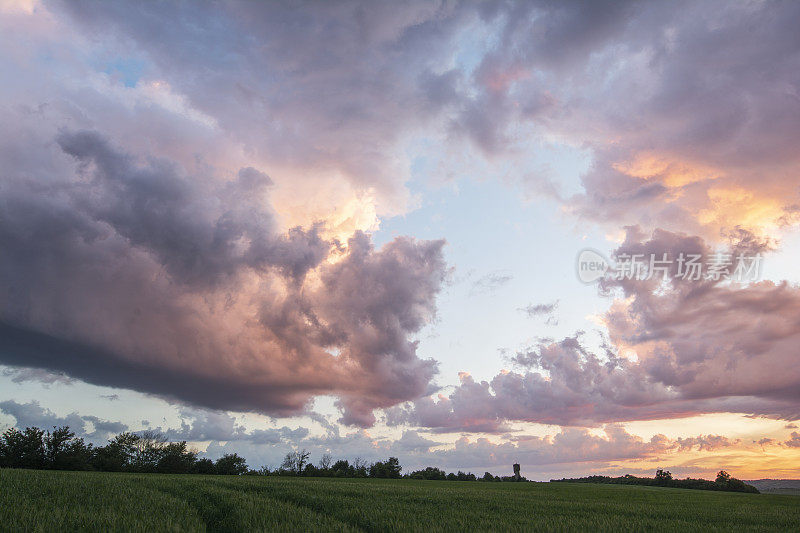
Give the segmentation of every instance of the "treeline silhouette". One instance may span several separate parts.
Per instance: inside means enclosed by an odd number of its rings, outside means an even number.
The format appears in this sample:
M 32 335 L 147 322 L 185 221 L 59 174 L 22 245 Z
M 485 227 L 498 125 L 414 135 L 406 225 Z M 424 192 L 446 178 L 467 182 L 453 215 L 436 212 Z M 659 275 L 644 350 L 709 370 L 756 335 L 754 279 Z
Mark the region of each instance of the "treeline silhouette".
M 330 454 L 324 454 L 316 466 L 309 461 L 310 453 L 305 450 L 288 452 L 281 465 L 273 470 L 265 466 L 257 470 L 249 468 L 244 458 L 234 453 L 224 455 L 215 461 L 205 458 L 198 458 L 198 452 L 190 449 L 185 441 L 169 442 L 166 437 L 156 431 L 126 432 L 109 439 L 105 446 L 95 446 L 78 437 L 67 425 L 48 431 L 29 426 L 23 430 L 12 428 L 5 431 L 0 438 L 0 467 L 7 468 L 66 470 L 87 470 L 117 472 L 191 474 L 299 476 L 316 477 L 368 478 L 405 478 L 427 480 L 466 481 L 528 481 L 523 477 L 518 480 L 511 476 L 499 477 L 487 472 L 480 478 L 471 473 L 446 473 L 438 468 L 430 467 L 402 475 L 402 467 L 396 457 L 372 463 L 356 458 L 353 462 L 343 459 L 334 461 Z
M 718 473 L 715 481 L 694 478 L 674 479 L 669 471 L 658 469 L 654 478 L 646 478 L 627 475 L 618 477 L 600 476 L 591 476 L 579 478 L 552 480 L 551 481 L 578 483 L 595 483 L 616 484 L 658 486 L 693 489 L 752 493 L 760 493 L 757 488 L 731 476 L 726 471 L 722 470 Z
M 198 452 L 188 449 L 186 442 L 168 442 L 164 436 L 154 431 L 145 431 L 137 434 L 128 432 L 120 434 L 109 440 L 107 445 L 96 447 L 79 437 L 66 426 L 47 431 L 34 427 L 28 427 L 22 431 L 11 427 L 0 436 L 0 467 L 38 469 L 69 470 L 93 470 L 113 472 L 227 474 L 237 475 L 249 471 L 245 459 L 235 454 L 224 455 L 215 462 L 205 458 L 198 459 Z

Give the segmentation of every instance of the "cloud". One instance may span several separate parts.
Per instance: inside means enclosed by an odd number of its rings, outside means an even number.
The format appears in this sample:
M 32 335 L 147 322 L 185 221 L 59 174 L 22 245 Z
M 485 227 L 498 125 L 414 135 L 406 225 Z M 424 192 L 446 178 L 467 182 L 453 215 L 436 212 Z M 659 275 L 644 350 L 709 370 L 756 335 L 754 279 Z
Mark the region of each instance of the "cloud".
M 549 303 L 531 304 L 519 310 L 525 313 L 530 318 L 541 316 L 546 316 L 545 324 L 554 326 L 559 324 L 554 312 L 558 306 L 558 300 Z
M 535 304 L 531 304 L 519 310 L 523 311 L 528 317 L 532 317 L 544 315 L 549 315 L 553 313 L 557 307 L 559 301 L 555 301 L 550 303 Z
M 442 431 L 478 431 L 501 432 L 509 420 L 568 425 L 592 425 L 617 421 L 683 417 L 702 413 L 737 412 L 794 420 L 800 416 L 800 375 L 792 363 L 800 330 L 793 319 L 800 305 L 800 291 L 790 284 L 762 281 L 744 285 L 711 279 L 692 281 L 677 276 L 678 262 L 672 262 L 668 275 L 672 282 L 666 286 L 658 275 L 645 280 L 603 280 L 602 293 L 618 296 L 602 319 L 609 332 L 600 350 L 588 349 L 579 334 L 557 341 L 545 340 L 512 356 L 511 361 L 525 370 L 518 372 L 502 371 L 489 381 L 476 382 L 468 373 L 461 374 L 460 383 L 449 396 L 426 397 L 390 411 L 389 423 L 416 425 Z M 633 226 L 615 254 L 637 254 L 678 257 L 680 253 L 696 253 L 708 260 L 713 250 L 698 237 L 656 229 L 649 238 Z M 731 245 L 731 254 L 763 252 L 771 243 L 737 232 Z
M 679 438 L 675 439 L 677 446 L 682 450 L 690 450 L 695 448 L 701 451 L 713 451 L 722 448 L 731 446 L 735 444 L 735 442 L 726 437 L 718 435 L 701 435 L 696 437 Z
M 522 435 L 494 440 L 483 437 L 475 439 L 464 436 L 451 443 L 443 443 L 425 437 L 416 430 L 405 430 L 399 439 L 376 437 L 363 430 L 342 435 L 337 431 L 322 436 L 310 435 L 298 438 L 278 439 L 258 445 L 246 440 L 238 440 L 225 443 L 211 443 L 205 453 L 211 457 L 217 457 L 225 453 L 235 452 L 244 455 L 251 464 L 277 466 L 286 452 L 291 449 L 307 449 L 313 462 L 326 453 L 331 453 L 337 458 L 360 458 L 370 462 L 393 456 L 398 457 L 406 472 L 429 466 L 435 466 L 449 470 L 510 472 L 512 463 L 522 463 L 523 474 L 535 479 L 541 479 L 553 472 L 581 472 L 612 467 L 620 462 L 659 460 L 671 464 L 680 459 L 682 453 L 709 453 L 715 450 L 734 447 L 737 443 L 720 435 L 702 435 L 680 439 L 671 439 L 661 434 L 645 439 L 629 433 L 620 425 L 608 424 L 599 435 L 582 428 L 564 428 L 554 434 L 543 436 Z
M 40 10 L 52 26 L 69 35 L 69 61 L 58 67 L 79 69 L 81 55 L 98 42 L 114 56 L 136 59 L 146 66 L 137 86 L 151 85 L 150 102 L 214 129 L 214 138 L 226 153 L 244 152 L 273 169 L 283 199 L 312 184 L 322 191 L 310 211 L 295 202 L 283 214 L 332 212 L 347 194 L 358 205 L 374 194 L 373 209 L 352 217 L 361 230 L 377 223 L 376 215 L 401 212 L 411 199 L 404 186 L 410 175 L 402 144 L 422 131 L 445 149 L 472 143 L 488 160 L 527 153 L 535 142 L 556 140 L 592 151 L 593 167 L 582 178 L 582 192 L 561 199 L 572 214 L 614 227 L 633 223 L 686 231 L 712 239 L 737 225 L 761 232 L 796 223 L 799 200 L 794 181 L 800 162 L 792 141 L 798 136 L 796 35 L 790 21 L 796 19 L 799 7 L 789 2 L 732 3 L 719 0 L 697 4 L 618 2 L 443 4 L 412 2 L 395 5 L 232 3 L 186 7 L 124 3 L 48 2 Z M 528 177 L 531 167 L 521 165 L 510 181 L 534 184 L 536 194 L 559 196 Z M 11 43 L 21 26 L 17 16 L 8 28 Z M 463 35 L 477 36 L 467 47 Z
M 135 5 L 114 2 L 98 6 L 87 3 L 48 2 L 49 9 L 59 18 L 72 25 L 78 35 L 90 35 L 122 57 L 137 56 L 147 63 L 148 75 L 174 88 L 192 108 L 211 118 L 232 142 L 245 147 L 254 159 L 265 161 L 300 183 L 316 185 L 329 194 L 336 190 L 332 181 L 356 191 L 371 190 L 381 212 L 401 212 L 410 197 L 403 184 L 409 176 L 409 167 L 402 161 L 400 145 L 406 136 L 445 119 L 436 119 L 458 100 L 458 75 L 451 70 L 452 52 L 466 24 L 476 17 L 473 8 L 417 2 L 393 5 L 328 4 L 322 5 L 233 2 L 223 5 L 206 4 L 192 7 Z
M 161 433 L 168 439 L 174 441 L 186 441 L 199 442 L 208 441 L 241 442 L 245 441 L 257 445 L 284 445 L 288 442 L 298 441 L 306 437 L 310 431 L 306 428 L 301 427 L 293 429 L 288 427 L 247 430 L 244 426 L 238 423 L 235 417 L 226 412 L 193 408 L 179 408 L 179 414 L 181 421 L 180 428 L 150 428 Z
M 80 437 L 84 437 L 93 442 L 102 443 L 112 435 L 128 430 L 128 426 L 119 422 L 104 420 L 92 415 L 80 415 L 74 411 L 62 417 L 57 415 L 49 409 L 42 407 L 36 400 L 26 403 L 19 403 L 13 400 L 0 401 L 0 411 L 12 416 L 15 420 L 15 426 L 19 428 L 34 427 L 50 430 L 54 427 L 67 426 Z M 87 421 L 93 431 L 87 431 Z
M 161 159 L 138 160 L 96 132 L 63 130 L 44 155 L 64 164 L 51 172 L 10 168 L 0 198 L 5 215 L 0 222 L 0 243 L 7 252 L 0 261 L 5 289 L 19 295 L 0 304 L 2 362 L 47 369 L 94 383 L 135 389 L 209 407 L 289 414 L 303 411 L 309 399 L 318 394 L 338 395 L 348 423 L 371 425 L 372 410 L 423 394 L 436 369 L 433 361 L 418 358 L 415 343 L 409 338 L 435 314 L 435 298 L 445 274 L 441 242 L 398 238 L 376 251 L 365 233 L 357 232 L 344 244 L 321 237 L 318 225 L 278 232 L 268 203 L 269 177 L 252 168 L 242 168 L 231 182 L 188 173 L 175 162 Z
M 610 424 L 603 427 L 603 434 L 596 435 L 583 428 L 564 428 L 558 433 L 544 437 L 532 436 L 522 436 L 510 441 L 495 443 L 483 437 L 474 440 L 464 437 L 458 438 L 453 449 L 433 452 L 437 456 L 446 458 L 446 463 L 453 464 L 456 458 L 466 464 L 495 465 L 509 465 L 515 462 L 520 462 L 529 468 L 542 465 L 564 465 L 572 463 L 593 463 L 595 468 L 600 464 L 623 460 L 640 460 L 665 456 L 671 453 L 693 449 L 704 451 L 731 446 L 732 442 L 724 437 L 716 435 L 701 436 L 680 440 L 673 440 L 659 434 L 647 440 L 629 433 L 620 425 Z M 714 443 L 713 447 L 708 446 L 710 442 Z
M 448 43 L 461 15 L 422 4 L 364 11 L 364 20 L 347 5 L 319 10 L 265 5 L 198 6 L 197 10 L 164 7 L 155 20 L 170 21 L 159 46 L 149 35 L 150 7 L 119 4 L 96 6 L 47 2 L 34 12 L 0 17 L 0 67 L 15 83 L 3 84 L 0 120 L 15 124 L 15 134 L 0 136 L 4 188 L 0 192 L 0 244 L 6 252 L 0 260 L 0 286 L 10 294 L 0 306 L 1 362 L 59 373 L 96 384 L 135 389 L 188 404 L 280 415 L 303 413 L 313 396 L 336 395 L 345 422 L 365 426 L 374 423 L 373 410 L 422 395 L 436 371 L 436 362 L 418 354 L 414 336 L 432 317 L 445 269 L 441 241 L 420 241 L 402 236 L 376 250 L 364 230 L 376 227 L 377 215 L 402 211 L 408 174 L 395 150 L 404 132 L 420 127 L 447 96 L 447 75 L 422 95 L 417 90 L 419 72 L 438 76 L 437 57 L 405 63 L 409 69 L 390 75 L 386 67 L 400 57 L 418 57 L 426 42 Z M 119 60 L 140 63 L 139 73 L 125 85 L 103 70 Z M 307 47 L 307 36 L 315 33 L 329 42 L 327 47 Z M 354 48 L 370 55 L 360 66 L 350 62 Z M 62 53 L 53 63 L 34 60 L 55 49 Z M 286 21 L 304 25 L 310 32 L 287 31 Z M 24 34 L 30 43 L 30 58 L 17 45 Z M 355 31 L 337 31 L 330 16 Z M 218 43 L 198 56 L 197 44 Z M 439 60 L 451 57 L 442 44 Z M 265 45 L 255 54 L 252 39 Z
M 776 443 L 775 439 L 766 437 L 765 437 L 756 441 L 752 441 L 760 445 L 763 451 L 764 447 L 765 446 L 773 445 Z
M 498 271 L 494 272 L 488 273 L 473 282 L 470 292 L 470 295 L 484 294 L 492 294 L 513 280 L 513 275 L 505 271 Z
M 647 439 L 631 434 L 620 424 L 606 424 L 600 432 L 591 432 L 584 428 L 563 428 L 554 434 L 539 436 L 516 433 L 496 439 L 462 437 L 451 443 L 431 439 L 418 430 L 404 430 L 399 438 L 372 435 L 364 429 L 342 434 L 338 426 L 329 427 L 322 435 L 303 427 L 290 428 L 286 426 L 262 429 L 246 429 L 229 413 L 184 407 L 178 411 L 182 423 L 176 428 L 150 427 L 172 441 L 211 441 L 203 454 L 214 459 L 225 453 L 237 452 L 245 456 L 251 466 L 277 466 L 287 451 L 306 448 L 314 462 L 326 453 L 351 460 L 357 457 L 370 462 L 393 456 L 399 457 L 406 472 L 427 466 L 438 466 L 446 469 L 503 472 L 516 462 L 523 463 L 524 474 L 536 478 L 546 477 L 551 472 L 584 472 L 588 469 L 612 468 L 619 462 L 657 460 L 673 463 L 686 453 L 707 453 L 726 448 L 734 448 L 740 443 L 720 435 L 702 435 L 672 439 L 660 434 Z M 0 403 L 0 410 L 13 415 L 17 420 L 16 426 L 36 425 L 40 427 L 68 424 L 81 435 L 89 435 L 99 444 L 114 434 L 128 429 L 124 424 L 72 413 L 66 417 L 58 417 L 35 402 L 24 404 L 8 401 Z M 94 428 L 93 433 L 80 432 L 84 422 L 90 422 Z
M 35 381 L 43 384 L 46 386 L 57 383 L 62 384 L 72 384 L 74 380 L 62 373 L 53 373 L 43 369 L 35 368 L 7 368 L 2 371 L 2 375 L 6 377 L 11 377 L 12 382 L 17 383 L 21 383 L 29 381 Z
M 669 227 L 715 239 L 721 230 L 741 226 L 762 234 L 797 221 L 798 194 L 794 177 L 800 169 L 800 159 L 791 142 L 798 137 L 796 34 L 788 21 L 798 17 L 798 6 L 790 3 L 734 4 L 716 1 L 699 4 L 606 3 L 580 2 L 565 4 L 534 2 L 485 8 L 484 19 L 495 28 L 493 45 L 486 50 L 472 76 L 471 96 L 465 96 L 456 125 L 487 155 L 522 152 L 532 136 L 554 136 L 589 148 L 594 154 L 592 167 L 582 178 L 582 192 L 561 199 L 572 214 L 612 227 L 636 223 L 650 228 Z
M 784 442 L 784 445 L 793 448 L 800 448 L 800 433 L 796 432 L 791 432 L 791 436 L 788 440 Z
M 703 252 L 740 230 L 753 237 L 739 248 L 767 247 L 759 238 L 775 228 L 797 224 L 798 123 L 797 5 L 790 3 L 584 3 L 332 5 L 228 3 L 195 6 L 52 1 L 32 12 L 4 13 L 0 25 L 3 83 L 0 119 L 15 130 L 0 137 L 4 187 L 0 192 L 0 290 L 0 361 L 103 384 L 136 389 L 211 408 L 251 410 L 278 415 L 301 413 L 316 394 L 337 395 L 343 423 L 370 426 L 374 410 L 417 398 L 415 409 L 392 414 L 433 428 L 502 431 L 507 420 L 591 423 L 730 410 L 796 419 L 798 374 L 790 356 L 796 337 L 796 288 L 764 281 L 741 289 L 717 283 L 679 284 L 665 292 L 652 284 L 624 283 L 605 287 L 625 294 L 605 317 L 610 346 L 592 354 L 577 337 L 533 346 L 515 357 L 525 371 L 502 373 L 485 383 L 466 376 L 450 397 L 417 399 L 427 393 L 437 364 L 419 354 L 413 337 L 432 317 L 443 274 L 442 243 L 399 238 L 375 250 L 365 230 L 376 228 L 379 216 L 401 213 L 409 206 L 407 142 L 423 134 L 448 149 L 471 142 L 487 160 L 526 152 L 530 142 L 553 139 L 591 150 L 593 163 L 578 193 L 568 197 L 536 180 L 518 179 L 563 202 L 569 213 L 612 227 L 636 222 L 646 229 L 668 227 L 648 240 L 630 231 L 628 249 L 696 249 Z M 106 72 L 107 64 L 120 58 L 142 64 L 128 85 Z M 472 291 L 490 293 L 511 280 L 508 273 L 494 272 L 477 281 Z M 464 35 L 480 35 L 475 46 L 464 49 Z

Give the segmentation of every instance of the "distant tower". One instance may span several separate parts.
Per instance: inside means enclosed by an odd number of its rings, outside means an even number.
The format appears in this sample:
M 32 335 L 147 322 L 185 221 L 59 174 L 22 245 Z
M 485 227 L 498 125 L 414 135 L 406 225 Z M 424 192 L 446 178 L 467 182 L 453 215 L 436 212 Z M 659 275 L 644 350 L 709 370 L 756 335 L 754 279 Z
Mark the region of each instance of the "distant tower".
M 514 473 L 514 477 L 516 481 L 520 481 L 521 480 L 520 471 L 520 464 L 516 463 L 513 466 Z

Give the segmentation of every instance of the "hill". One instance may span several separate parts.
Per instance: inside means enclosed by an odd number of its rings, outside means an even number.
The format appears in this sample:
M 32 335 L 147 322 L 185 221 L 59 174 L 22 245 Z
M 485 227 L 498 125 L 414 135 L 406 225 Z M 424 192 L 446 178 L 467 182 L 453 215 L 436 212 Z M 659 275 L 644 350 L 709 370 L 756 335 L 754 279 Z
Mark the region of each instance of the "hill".
M 762 479 L 758 480 L 754 480 L 744 481 L 748 484 L 756 487 L 761 493 L 784 494 L 791 494 L 800 495 L 800 479 Z

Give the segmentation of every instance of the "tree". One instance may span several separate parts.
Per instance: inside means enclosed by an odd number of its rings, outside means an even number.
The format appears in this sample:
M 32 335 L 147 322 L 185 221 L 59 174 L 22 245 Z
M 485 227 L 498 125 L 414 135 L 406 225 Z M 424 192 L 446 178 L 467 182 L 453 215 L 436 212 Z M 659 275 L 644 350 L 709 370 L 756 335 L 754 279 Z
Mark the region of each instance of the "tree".
M 126 471 L 132 469 L 137 445 L 140 438 L 138 435 L 128 432 L 124 432 L 111 439 L 107 445 L 103 447 L 96 448 L 93 459 L 93 462 L 96 469 L 104 471 Z
M 402 469 L 397 458 L 395 457 L 390 457 L 386 462 L 377 462 L 371 465 L 369 469 L 369 476 L 377 478 L 401 478 L 400 473 Z
M 662 469 L 658 469 L 656 473 L 655 478 L 656 484 L 663 485 L 668 485 L 673 479 L 672 474 L 668 471 Z
M 476 476 L 474 474 L 470 473 L 465 473 L 459 470 L 456 476 L 458 481 L 474 481 L 476 480 Z
M 44 436 L 45 458 L 45 466 L 50 469 L 65 470 L 85 470 L 90 469 L 93 452 L 91 444 L 86 444 L 82 438 L 76 438 L 75 433 L 70 430 L 68 426 L 61 426 L 53 429 Z
M 446 473 L 442 470 L 438 468 L 434 467 L 426 467 L 424 470 L 420 470 L 412 472 L 407 476 L 413 479 L 430 480 L 446 480 Z
M 147 430 L 138 434 L 138 438 L 134 445 L 134 451 L 132 465 L 133 470 L 139 472 L 157 472 L 158 463 L 163 453 L 163 449 L 167 443 L 166 438 L 159 432 L 152 430 Z
M 196 460 L 197 452 L 189 450 L 185 441 L 175 442 L 164 445 L 161 449 L 161 453 L 156 466 L 156 471 L 162 473 L 188 473 L 192 470 Z
M 281 466 L 281 470 L 291 473 L 298 476 L 302 475 L 303 472 L 310 454 L 304 449 L 301 451 L 295 451 L 287 453 Z
M 319 464 L 319 468 L 322 470 L 329 470 L 331 466 L 333 458 L 332 458 L 331 454 L 327 453 L 325 453 L 320 460 Z
M 304 469 L 302 475 L 310 477 L 318 477 L 322 476 L 324 471 L 321 470 L 313 464 L 309 463 Z
M 53 431 L 46 434 L 44 438 L 45 452 L 46 460 L 50 468 L 59 469 L 63 460 L 63 456 L 66 448 L 71 439 L 75 438 L 75 433 L 71 431 L 68 426 L 54 427 Z
M 368 468 L 367 461 L 357 456 L 353 461 L 354 477 L 367 477 L 368 473 Z
M 213 461 L 207 458 L 201 458 L 195 462 L 193 468 L 193 472 L 199 474 L 206 474 L 204 475 L 216 474 L 215 466 Z
M 215 462 L 215 469 L 217 474 L 226 475 L 240 475 L 245 473 L 249 470 L 245 459 L 239 456 L 235 453 L 230 454 L 225 454 Z
M 310 453 L 304 449 L 299 452 L 295 452 L 296 456 L 296 465 L 297 475 L 301 475 L 308 460 Z
M 718 472 L 715 482 L 719 484 L 726 484 L 730 482 L 731 478 L 730 474 L 723 470 L 722 470 Z
M 40 429 L 32 427 L 28 427 L 23 431 L 13 428 L 9 429 L 2 434 L 2 458 L 0 458 L 0 465 L 13 468 L 22 468 L 39 469 L 44 468 L 46 459 L 45 448 L 43 439 L 44 431 Z
M 336 477 L 355 477 L 355 469 L 351 466 L 347 460 L 337 460 L 331 467 L 332 474 Z

